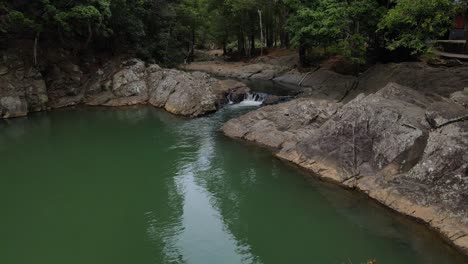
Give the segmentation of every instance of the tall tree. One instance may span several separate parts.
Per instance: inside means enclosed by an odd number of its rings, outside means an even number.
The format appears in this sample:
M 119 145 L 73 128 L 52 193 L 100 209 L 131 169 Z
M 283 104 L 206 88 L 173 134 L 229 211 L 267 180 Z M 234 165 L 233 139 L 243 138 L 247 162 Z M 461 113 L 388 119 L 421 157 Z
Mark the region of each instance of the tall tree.
M 379 25 L 379 29 L 384 33 L 388 43 L 386 47 L 392 50 L 399 48 L 405 48 L 410 50 L 412 54 L 416 55 L 425 53 L 428 49 L 428 41 L 433 40 L 444 35 L 450 27 L 452 22 L 454 6 L 452 0 L 421 0 L 417 1 L 407 0 L 399 0 L 394 8 L 389 11 L 382 20 Z

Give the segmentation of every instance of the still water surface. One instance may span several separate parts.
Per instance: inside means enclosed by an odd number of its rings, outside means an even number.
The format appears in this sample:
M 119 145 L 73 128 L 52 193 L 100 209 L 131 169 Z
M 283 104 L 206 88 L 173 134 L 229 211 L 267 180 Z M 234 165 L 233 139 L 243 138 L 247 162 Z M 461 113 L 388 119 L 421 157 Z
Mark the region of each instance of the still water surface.
M 148 107 L 121 109 L 92 108 L 59 110 L 0 123 L 0 264 L 120 264 L 183 263 L 217 264 L 222 263 L 361 263 L 374 258 L 381 264 L 389 263 L 396 264 L 467 263 L 466 259 L 444 244 L 433 234 L 421 226 L 396 215 L 360 195 L 308 178 L 300 171 L 276 159 L 267 150 L 226 138 L 218 130 L 223 122 L 248 110 L 233 106 L 203 118 L 188 120 Z

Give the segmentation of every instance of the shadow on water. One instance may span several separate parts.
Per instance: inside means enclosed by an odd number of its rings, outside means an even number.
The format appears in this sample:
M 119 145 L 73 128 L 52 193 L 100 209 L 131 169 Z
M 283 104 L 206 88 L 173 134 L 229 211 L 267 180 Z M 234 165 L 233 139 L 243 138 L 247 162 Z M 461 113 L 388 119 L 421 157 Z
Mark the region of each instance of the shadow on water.
M 273 157 L 267 150 L 224 137 L 218 130 L 224 121 L 253 109 L 231 106 L 211 115 L 196 119 L 179 118 L 157 109 L 142 107 L 117 109 L 97 108 L 65 109 L 0 124 L 0 164 L 2 171 L 0 178 L 0 207 L 4 216 L 0 220 L 0 263 L 37 263 L 41 264 L 76 263 L 339 263 L 362 263 L 374 257 L 381 263 L 467 263 L 466 259 L 425 228 L 380 206 L 361 195 L 309 177 L 302 171 Z

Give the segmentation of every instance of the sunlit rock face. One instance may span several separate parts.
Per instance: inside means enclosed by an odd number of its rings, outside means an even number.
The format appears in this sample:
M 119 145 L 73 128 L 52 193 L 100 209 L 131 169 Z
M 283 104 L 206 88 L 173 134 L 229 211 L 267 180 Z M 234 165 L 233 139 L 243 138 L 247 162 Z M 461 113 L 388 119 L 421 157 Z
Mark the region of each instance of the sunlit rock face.
M 84 104 L 96 106 L 125 106 L 141 104 L 150 104 L 156 107 L 160 107 L 175 114 L 195 117 L 215 111 L 227 102 L 226 96 L 231 93 L 238 96 L 249 91 L 246 85 L 236 81 L 214 79 L 204 73 L 197 72 L 189 73 L 177 70 L 163 69 L 155 64 L 146 64 L 138 59 L 113 59 L 100 66 L 93 65 L 82 68 L 66 57 L 43 66 L 44 74 L 39 73 L 38 68 L 25 64 L 22 59 L 13 52 L 5 52 L 0 63 L 0 118 L 6 118 L 24 116 L 31 112 Z
M 427 96 L 415 90 L 394 83 L 390 83 L 376 92 L 368 95 L 361 94 L 345 104 L 308 97 L 273 106 L 268 106 L 227 122 L 223 127 L 224 133 L 231 137 L 253 141 L 276 150 L 278 157 L 295 163 L 322 178 L 330 180 L 352 188 L 358 188 L 377 200 L 398 211 L 422 219 L 434 227 L 461 249 L 468 251 L 468 110 L 447 98 L 439 96 Z
M 91 86 L 92 93 L 86 95 L 84 99 L 85 103 L 91 105 L 121 106 L 125 105 L 144 104 L 148 103 L 156 107 L 164 108 L 168 112 L 175 114 L 195 117 L 218 110 L 221 105 L 226 103 L 226 96 L 230 93 L 235 93 L 241 90 L 248 91 L 248 88 L 243 84 L 239 82 L 224 80 L 218 80 L 211 77 L 206 73 L 196 72 L 189 73 L 177 70 L 169 69 L 163 69 L 154 64 L 146 65 L 142 61 L 135 59 L 131 59 L 118 64 L 112 62 L 101 69 L 98 75 L 94 77 Z

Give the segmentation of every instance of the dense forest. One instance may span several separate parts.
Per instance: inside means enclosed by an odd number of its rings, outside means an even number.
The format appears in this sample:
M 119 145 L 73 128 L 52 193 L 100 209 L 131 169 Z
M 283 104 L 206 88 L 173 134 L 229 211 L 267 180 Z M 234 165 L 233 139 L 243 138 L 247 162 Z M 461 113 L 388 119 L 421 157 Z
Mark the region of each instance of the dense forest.
M 77 54 L 92 52 L 109 52 L 113 53 L 132 52 L 146 60 L 168 65 L 190 60 L 195 49 L 219 48 L 237 58 L 254 56 L 263 52 L 263 48 L 279 47 L 296 48 L 300 56 L 300 61 L 303 66 L 316 50 L 327 53 L 339 54 L 354 63 L 361 64 L 371 59 L 378 60 L 390 56 L 404 58 L 424 56 L 430 48 L 429 40 L 444 38 L 450 28 L 455 14 L 465 12 L 465 3 L 461 1 L 443 0 L 238 0 L 14 0 L 0 2 L 0 37 L 2 46 L 9 45 L 20 39 L 29 39 L 35 54 L 40 47 L 53 46 L 67 49 Z

